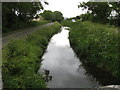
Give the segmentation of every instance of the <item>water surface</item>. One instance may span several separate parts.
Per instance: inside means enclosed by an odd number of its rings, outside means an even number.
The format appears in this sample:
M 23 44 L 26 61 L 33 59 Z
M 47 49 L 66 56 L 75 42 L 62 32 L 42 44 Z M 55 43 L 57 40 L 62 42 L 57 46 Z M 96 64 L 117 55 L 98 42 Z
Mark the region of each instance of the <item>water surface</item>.
M 91 77 L 90 75 L 88 76 L 85 74 L 86 72 L 84 68 L 80 65 L 82 64 L 79 59 L 78 59 L 70 46 L 69 39 L 68 40 L 69 35 L 69 31 L 67 27 L 62 27 L 62 31 L 61 32 L 57 34 L 52 37 L 50 42 L 47 48 L 46 52 L 43 56 L 42 59 L 43 59 L 41 67 L 42 68 L 38 71 L 41 73 L 45 71 L 43 70 L 49 70 L 49 76 L 53 76 L 52 77 L 51 81 L 48 82 L 48 87 L 53 88 L 90 88 L 100 86 L 96 80 L 92 78 Z

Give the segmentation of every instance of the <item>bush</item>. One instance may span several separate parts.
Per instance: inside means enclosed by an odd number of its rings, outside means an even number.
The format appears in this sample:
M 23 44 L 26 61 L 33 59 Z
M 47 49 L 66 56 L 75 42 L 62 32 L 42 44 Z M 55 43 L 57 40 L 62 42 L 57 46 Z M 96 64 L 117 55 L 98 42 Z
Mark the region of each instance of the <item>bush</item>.
M 53 12 L 49 10 L 45 10 L 44 12 L 40 14 L 44 19 L 44 20 L 48 20 L 53 22 L 56 21 L 60 22 L 64 20 L 64 18 L 62 13 L 58 11 L 55 11 Z
M 119 62 L 118 54 L 119 54 L 118 50 L 119 46 L 118 47 L 119 39 L 120 37 L 118 33 L 118 29 L 113 26 L 108 25 L 104 25 L 88 22 L 73 22 L 73 24 L 70 23 L 70 26 L 68 23 L 68 27 L 69 25 L 71 29 L 70 32 L 70 42 L 75 51 L 82 61 L 88 63 L 92 64 L 96 66 L 112 73 L 114 77 L 120 78 L 120 71 L 118 70 L 119 64 L 120 60 Z
M 3 52 L 3 60 L 2 71 L 2 75 L 4 86 L 4 88 L 45 88 L 46 86 L 46 84 L 43 78 L 42 79 L 42 75 L 40 75 L 37 73 L 39 69 L 41 60 L 41 58 L 48 44 L 49 40 L 52 36 L 53 35 L 59 31 L 60 31 L 60 24 L 56 22 L 54 25 L 47 27 L 45 27 L 41 30 L 35 32 L 29 35 L 28 36 L 27 38 L 19 39 L 15 39 L 10 41 L 6 47 L 4 47 Z

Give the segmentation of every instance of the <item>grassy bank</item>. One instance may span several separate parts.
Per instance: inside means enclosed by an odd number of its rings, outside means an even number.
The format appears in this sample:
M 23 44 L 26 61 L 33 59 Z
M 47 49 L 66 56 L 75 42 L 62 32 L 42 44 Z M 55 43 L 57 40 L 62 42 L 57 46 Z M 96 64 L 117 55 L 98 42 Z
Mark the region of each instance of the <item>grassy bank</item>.
M 4 88 L 45 88 L 46 86 L 45 82 L 42 77 L 42 76 L 37 73 L 37 72 L 39 69 L 41 61 L 41 58 L 46 48 L 51 37 L 56 33 L 60 31 L 60 29 L 61 25 L 59 23 L 55 22 L 52 26 L 45 27 L 41 30 L 39 30 L 27 36 L 27 38 L 19 39 L 15 40 L 11 40 L 8 45 L 4 47 L 3 52 L 3 57 L 2 62 L 3 60 L 2 72 L 2 76 L 3 80 Z
M 18 24 L 18 26 L 10 28 L 4 27 L 3 28 L 2 33 L 3 31 L 3 36 L 5 36 L 16 32 L 23 31 L 24 31 L 24 29 L 33 27 L 37 26 L 41 26 L 41 25 L 49 23 L 49 21 L 43 20 L 39 21 L 31 21 L 27 23 L 22 24 Z
M 86 63 L 89 63 L 100 68 L 109 72 L 113 74 L 112 75 L 120 79 L 120 70 L 119 72 L 120 64 L 120 59 L 118 58 L 118 54 L 120 54 L 118 51 L 120 41 L 120 37 L 118 33 L 118 29 L 116 27 L 108 25 L 104 25 L 88 22 L 78 22 L 80 21 L 74 22 L 69 21 L 66 21 L 62 22 L 63 25 L 68 26 L 71 28 L 70 33 L 70 40 L 71 46 L 72 46 L 74 50 L 77 54 L 80 59 L 81 60 Z

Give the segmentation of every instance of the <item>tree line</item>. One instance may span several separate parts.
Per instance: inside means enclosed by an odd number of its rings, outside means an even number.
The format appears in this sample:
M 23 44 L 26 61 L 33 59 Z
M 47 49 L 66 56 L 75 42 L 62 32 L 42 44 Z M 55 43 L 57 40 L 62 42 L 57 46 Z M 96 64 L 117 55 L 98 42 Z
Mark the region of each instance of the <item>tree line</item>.
M 116 26 L 120 26 L 120 2 L 83 2 L 84 3 L 80 3 L 78 6 L 78 8 L 82 8 L 83 10 L 87 9 L 87 13 L 85 14 L 81 14 L 81 15 L 76 17 L 76 19 L 82 19 L 80 20 L 84 21 L 88 20 L 94 22 L 106 24 L 105 23 L 111 24 Z
M 3 2 L 2 5 L 2 27 L 3 33 L 12 32 L 14 30 L 22 28 L 31 26 L 31 23 L 34 23 L 31 21 L 35 18 L 39 18 L 39 15 L 37 14 L 38 10 L 39 12 L 43 10 L 44 10 L 43 4 L 40 2 L 11 2 L 13 3 L 9 2 Z M 44 12 L 40 14 L 45 20 L 54 21 L 52 22 L 57 21 L 59 22 L 64 19 L 63 16 L 63 14 L 61 12 L 57 11 L 53 12 L 51 11 L 47 11 L 45 10 Z M 49 4 L 47 2 L 43 2 L 47 5 Z
M 60 21 L 64 20 L 63 14 L 59 11 L 55 11 L 53 12 L 49 10 L 45 10 L 44 12 L 40 14 L 45 20 L 48 20 L 53 22 L 55 21 L 62 22 Z
M 42 2 L 19 2 L 21 3 L 15 2 L 10 3 L 12 2 L 3 2 L 2 5 L 2 20 L 3 24 L 2 25 L 3 29 L 3 33 L 7 32 L 11 29 L 15 29 L 19 28 L 24 27 L 24 25 L 28 24 L 30 20 L 31 21 L 33 19 L 38 10 L 42 10 L 44 9 L 42 4 L 40 3 Z

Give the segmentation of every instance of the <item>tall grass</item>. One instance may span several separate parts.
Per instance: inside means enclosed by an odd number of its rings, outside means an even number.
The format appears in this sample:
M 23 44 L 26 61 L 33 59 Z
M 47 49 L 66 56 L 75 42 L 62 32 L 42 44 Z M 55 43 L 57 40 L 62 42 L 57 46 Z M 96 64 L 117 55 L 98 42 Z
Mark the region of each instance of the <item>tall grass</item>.
M 3 80 L 4 88 L 45 88 L 46 86 L 46 84 L 43 78 L 42 79 L 42 75 L 39 75 L 37 72 L 40 66 L 41 60 L 41 58 L 48 44 L 49 40 L 53 35 L 59 31 L 61 26 L 60 24 L 56 22 L 51 26 L 45 27 L 41 30 L 39 30 L 27 36 L 27 38 L 19 39 L 15 40 L 11 40 L 8 44 L 3 50 L 3 59 L 2 72 L 2 76 Z
M 71 45 L 74 49 L 77 54 L 83 62 L 89 63 L 94 65 L 107 71 L 112 73 L 113 75 L 114 76 L 120 79 L 120 69 L 119 71 L 120 65 L 120 59 L 118 58 L 118 54 L 120 54 L 118 51 L 119 47 L 120 40 L 120 35 L 118 33 L 118 29 L 116 27 L 108 25 L 104 25 L 88 22 L 73 22 L 67 23 L 67 21 L 64 21 L 62 24 L 71 28 L 70 33 L 70 39 Z

